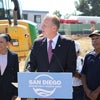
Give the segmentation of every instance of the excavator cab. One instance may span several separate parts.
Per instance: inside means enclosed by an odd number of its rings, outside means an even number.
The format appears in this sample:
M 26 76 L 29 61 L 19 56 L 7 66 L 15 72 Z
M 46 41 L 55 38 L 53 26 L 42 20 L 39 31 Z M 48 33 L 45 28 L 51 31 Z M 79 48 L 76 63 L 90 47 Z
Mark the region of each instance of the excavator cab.
M 9 44 L 9 48 L 14 51 L 18 53 L 19 59 L 27 57 L 28 54 L 31 48 L 35 38 L 37 38 L 38 31 L 37 30 L 37 25 L 34 23 L 27 20 L 22 19 L 22 13 L 21 4 L 20 0 L 0 0 L 0 33 L 8 33 L 10 35 L 11 39 L 11 44 Z
M 11 18 L 10 19 L 14 18 L 13 11 L 16 10 L 17 10 L 17 17 L 18 19 L 22 19 L 22 12 L 21 5 L 19 5 L 20 1 L 18 0 L 0 0 L 0 21 L 2 18 L 2 20 L 7 19 Z

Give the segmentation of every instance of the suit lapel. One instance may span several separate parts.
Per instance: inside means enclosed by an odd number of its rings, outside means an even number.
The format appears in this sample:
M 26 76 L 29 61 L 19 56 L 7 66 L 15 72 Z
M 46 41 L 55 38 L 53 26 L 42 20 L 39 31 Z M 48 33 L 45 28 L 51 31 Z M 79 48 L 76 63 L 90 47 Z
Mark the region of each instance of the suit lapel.
M 62 47 L 61 36 L 59 36 L 57 41 L 56 46 L 54 50 L 54 54 L 55 53 L 59 54 L 59 50 L 60 51 Z
M 49 63 L 48 59 L 47 46 L 47 39 L 45 37 L 44 40 L 42 42 L 41 50 L 43 57 L 44 60 L 45 58 L 45 61 Z

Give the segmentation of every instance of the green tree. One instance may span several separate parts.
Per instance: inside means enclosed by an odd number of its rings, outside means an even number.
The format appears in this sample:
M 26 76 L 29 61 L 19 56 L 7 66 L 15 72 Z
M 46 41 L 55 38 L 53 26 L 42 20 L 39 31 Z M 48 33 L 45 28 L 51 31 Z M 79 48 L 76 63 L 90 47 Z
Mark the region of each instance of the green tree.
M 89 2 L 92 8 L 91 11 L 91 15 L 96 16 L 100 16 L 100 0 L 89 0 Z
M 70 14 L 66 13 L 64 16 L 64 19 L 67 19 L 71 16 L 77 16 L 77 14 L 75 10 L 74 12 Z
M 80 1 L 75 1 L 75 6 L 78 12 L 79 11 L 82 13 L 79 15 L 86 16 L 100 16 L 100 0 L 78 0 Z
M 60 19 L 62 15 L 61 15 L 60 11 L 57 10 L 52 13 L 56 15 L 57 15 Z

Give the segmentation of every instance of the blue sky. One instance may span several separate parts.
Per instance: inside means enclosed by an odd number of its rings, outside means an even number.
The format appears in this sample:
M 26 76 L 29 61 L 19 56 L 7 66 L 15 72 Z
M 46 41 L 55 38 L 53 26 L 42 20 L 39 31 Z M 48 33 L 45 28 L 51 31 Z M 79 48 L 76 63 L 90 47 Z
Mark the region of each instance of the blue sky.
M 59 10 L 62 15 L 65 15 L 66 13 L 70 14 L 76 11 L 74 3 L 75 1 L 79 1 L 77 0 L 21 0 L 22 5 L 22 9 L 25 10 L 38 10 L 49 11 L 51 13 L 55 11 L 55 10 Z

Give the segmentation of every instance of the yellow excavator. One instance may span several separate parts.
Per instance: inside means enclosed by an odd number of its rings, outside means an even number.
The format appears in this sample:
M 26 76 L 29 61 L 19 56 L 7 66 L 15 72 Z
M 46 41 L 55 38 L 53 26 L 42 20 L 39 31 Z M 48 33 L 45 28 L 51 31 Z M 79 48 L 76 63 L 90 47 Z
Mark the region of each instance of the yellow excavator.
M 14 51 L 18 53 L 18 55 L 19 59 L 27 57 L 28 54 L 30 49 L 31 49 L 32 45 L 34 41 L 35 38 L 36 40 L 38 32 L 37 29 L 37 25 L 34 23 L 27 20 L 22 19 L 22 13 L 21 4 L 19 0 L 0 0 L 0 33 L 6 33 L 10 35 L 11 37 L 11 44 L 9 44 L 9 48 Z
M 10 35 L 11 39 L 11 43 L 9 43 L 9 48 L 13 51 L 17 52 L 18 53 L 19 61 L 22 58 L 26 58 L 30 56 L 28 55 L 32 46 L 32 45 L 34 41 L 37 37 L 38 35 L 37 24 L 29 21 L 28 20 L 24 20 L 22 17 L 22 12 L 20 0 L 0 0 L 0 33 L 6 33 Z M 27 99 L 30 100 L 35 100 L 33 99 Z

